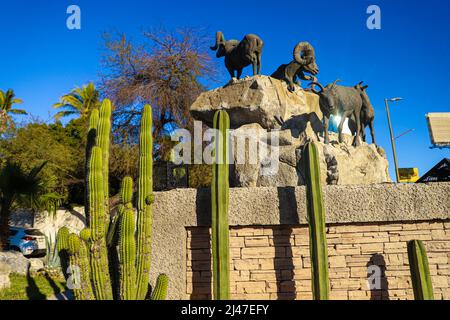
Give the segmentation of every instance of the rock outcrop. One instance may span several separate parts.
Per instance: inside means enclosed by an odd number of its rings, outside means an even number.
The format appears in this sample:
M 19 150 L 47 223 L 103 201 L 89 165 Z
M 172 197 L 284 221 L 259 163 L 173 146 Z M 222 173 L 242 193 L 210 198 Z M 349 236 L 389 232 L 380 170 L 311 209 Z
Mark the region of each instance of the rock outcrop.
M 23 256 L 23 254 L 17 251 L 9 251 L 5 252 L 0 252 L 0 263 L 3 267 L 1 268 L 9 269 L 11 273 L 21 274 L 22 275 L 26 275 L 27 273 L 30 262 L 28 259 Z
M 204 93 L 192 104 L 191 111 L 194 118 L 211 126 L 214 114 L 217 110 L 224 109 L 229 113 L 232 132 L 232 157 L 233 161 L 230 171 L 232 187 L 280 187 L 304 185 L 304 173 L 301 156 L 301 148 L 307 142 L 312 140 L 317 142 L 321 161 L 321 176 L 323 184 L 336 185 L 359 185 L 391 182 L 388 171 L 388 163 L 383 149 L 372 144 L 363 143 L 358 147 L 352 147 L 353 136 L 345 135 L 344 143 L 339 143 L 337 134 L 330 132 L 330 145 L 323 144 L 323 127 L 318 96 L 298 88 L 293 92 L 289 92 L 284 82 L 265 76 L 256 76 L 239 80 L 233 80 L 225 86 Z
M 318 96 L 312 93 L 303 91 L 299 88 L 294 92 L 288 92 L 285 82 L 266 76 L 255 76 L 246 78 L 239 80 L 233 80 L 223 87 L 218 88 L 201 94 L 191 107 L 191 113 L 195 119 L 200 120 L 211 126 L 215 111 L 221 109 L 225 109 L 228 113 L 230 117 L 230 124 L 232 128 L 237 128 L 243 125 L 256 123 L 265 129 L 273 129 L 282 127 L 280 120 L 286 120 L 296 115 L 303 115 L 313 113 L 317 115 L 319 119 L 322 117 L 318 104 Z
M 11 284 L 9 276 L 11 272 L 11 268 L 7 264 L 3 263 L 0 262 L 0 290 L 3 289 L 9 288 Z

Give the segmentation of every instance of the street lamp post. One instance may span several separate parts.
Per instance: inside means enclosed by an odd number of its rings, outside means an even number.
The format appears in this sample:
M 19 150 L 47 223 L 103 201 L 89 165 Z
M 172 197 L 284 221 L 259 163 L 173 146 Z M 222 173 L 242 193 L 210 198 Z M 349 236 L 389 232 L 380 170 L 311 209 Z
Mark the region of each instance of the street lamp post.
M 391 142 L 393 154 L 395 168 L 396 178 L 397 183 L 399 183 L 400 179 L 399 174 L 398 164 L 395 145 L 395 140 L 392 127 L 390 115 L 388 102 L 394 102 L 402 100 L 402 98 L 393 98 L 391 99 L 385 99 L 386 112 L 387 114 L 389 128 L 390 132 Z

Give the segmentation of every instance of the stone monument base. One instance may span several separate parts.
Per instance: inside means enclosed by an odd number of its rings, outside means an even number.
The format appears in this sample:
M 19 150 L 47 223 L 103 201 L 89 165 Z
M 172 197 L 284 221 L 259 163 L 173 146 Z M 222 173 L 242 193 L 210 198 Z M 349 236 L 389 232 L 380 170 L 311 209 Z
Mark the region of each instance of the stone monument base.
M 230 170 L 231 182 L 232 187 L 283 187 L 304 185 L 304 175 L 301 158 L 301 149 L 309 140 L 318 142 L 321 164 L 321 175 L 323 184 L 342 185 L 359 185 L 391 182 L 388 171 L 388 163 L 383 148 L 365 143 L 358 147 L 352 147 L 353 137 L 346 135 L 343 143 L 338 143 L 337 134 L 330 132 L 330 145 L 323 144 L 323 125 L 318 96 L 299 87 L 293 92 L 288 91 L 285 82 L 266 76 L 256 76 L 231 81 L 226 85 L 201 94 L 191 107 L 191 115 L 211 127 L 214 114 L 217 110 L 223 109 L 227 111 L 230 117 L 230 125 L 233 130 L 233 149 L 239 149 L 237 140 L 246 140 L 247 146 L 258 144 L 258 149 L 240 148 L 241 152 L 233 154 L 233 163 Z M 277 148 L 277 160 L 267 154 L 261 155 L 259 151 L 260 146 L 270 149 Z M 272 166 L 277 161 L 276 169 L 267 170 L 268 165 Z M 245 161 L 241 160 L 245 155 Z

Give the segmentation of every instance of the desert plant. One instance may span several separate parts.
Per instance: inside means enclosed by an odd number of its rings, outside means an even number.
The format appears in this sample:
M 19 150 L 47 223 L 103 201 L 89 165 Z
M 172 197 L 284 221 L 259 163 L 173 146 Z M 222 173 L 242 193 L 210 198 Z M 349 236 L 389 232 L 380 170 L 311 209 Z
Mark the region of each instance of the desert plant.
M 228 300 L 230 288 L 229 267 L 229 232 L 228 217 L 229 195 L 229 164 L 228 153 L 229 149 L 228 132 L 230 124 L 230 120 L 226 111 L 221 110 L 216 112 L 214 118 L 215 138 L 215 151 L 213 169 L 213 177 L 211 189 L 212 199 L 212 246 L 213 268 L 213 292 L 215 300 Z
M 408 242 L 407 246 L 410 269 L 415 300 L 434 300 L 433 288 L 430 274 L 428 260 L 425 248 L 421 240 L 413 240 Z
M 167 295 L 168 282 L 169 280 L 167 275 L 165 274 L 160 274 L 157 279 L 156 284 L 151 296 L 151 300 L 165 300 Z
M 313 298 L 316 300 L 328 300 L 329 294 L 328 261 L 328 257 L 326 236 L 325 215 L 325 209 L 321 184 L 319 159 L 317 147 L 313 142 L 306 144 L 303 150 L 302 157 L 304 164 L 306 183 L 307 211 L 309 226 L 310 250 L 311 258 L 312 286 Z
M 68 250 L 64 245 L 59 246 L 68 252 L 69 262 L 76 265 L 81 273 L 78 291 L 75 295 L 77 299 L 83 299 L 110 300 L 114 298 L 126 300 L 144 300 L 148 294 L 151 257 L 152 233 L 152 205 L 154 201 L 152 182 L 153 165 L 152 152 L 153 145 L 152 136 L 152 110 L 149 105 L 145 105 L 141 121 L 139 169 L 137 218 L 132 206 L 133 196 L 133 182 L 131 178 L 127 177 L 122 180 L 121 199 L 118 212 L 112 220 L 109 211 L 107 182 L 109 173 L 107 168 L 109 153 L 109 139 L 111 124 L 111 104 L 109 100 L 105 100 L 102 104 L 99 115 L 94 111 L 91 116 L 91 126 L 90 135 L 95 135 L 95 146 L 88 147 L 87 177 L 88 225 L 79 235 L 70 234 Z M 63 230 L 63 235 L 68 233 Z
M 47 253 L 44 260 L 44 264 L 47 269 L 56 269 L 61 267 L 61 263 L 60 258 L 58 254 L 58 241 L 56 236 L 51 237 L 51 234 L 45 236 L 46 242 Z

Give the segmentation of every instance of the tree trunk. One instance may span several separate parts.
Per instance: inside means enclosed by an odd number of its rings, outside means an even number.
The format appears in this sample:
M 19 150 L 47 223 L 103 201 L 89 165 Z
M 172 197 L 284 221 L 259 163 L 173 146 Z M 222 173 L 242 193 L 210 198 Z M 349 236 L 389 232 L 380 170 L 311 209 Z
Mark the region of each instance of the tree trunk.
M 1 203 L 0 214 L 0 250 L 6 250 L 8 246 L 9 230 L 9 226 L 10 210 L 11 202 L 6 199 L 2 199 Z

